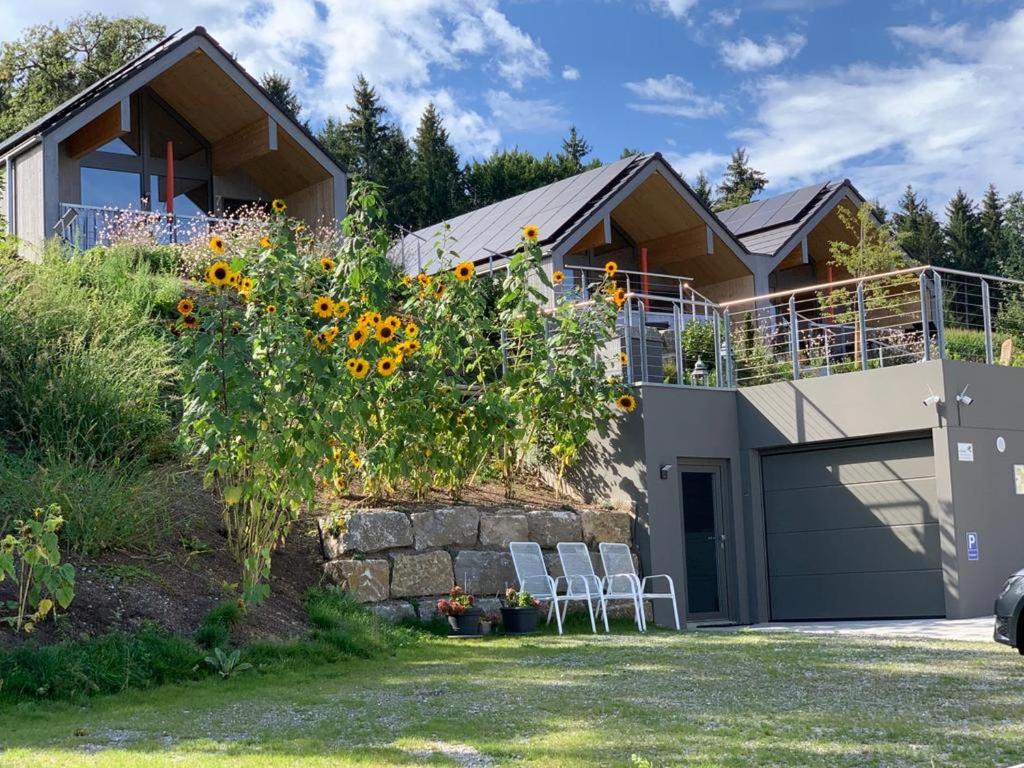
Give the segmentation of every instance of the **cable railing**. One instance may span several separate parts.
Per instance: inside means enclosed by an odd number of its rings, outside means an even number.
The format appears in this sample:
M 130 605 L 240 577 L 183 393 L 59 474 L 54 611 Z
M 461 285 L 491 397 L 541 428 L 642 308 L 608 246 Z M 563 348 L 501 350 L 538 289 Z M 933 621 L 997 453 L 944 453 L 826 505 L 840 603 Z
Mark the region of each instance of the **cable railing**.
M 628 381 L 696 386 L 742 387 L 902 365 L 942 358 L 1024 367 L 1024 281 L 941 268 L 923 266 L 857 279 L 845 280 L 716 304 L 683 283 L 682 296 L 672 297 L 662 290 L 649 293 L 635 288 L 635 278 L 630 276 L 627 300 L 619 319 L 621 351 L 625 353 L 622 373 Z
M 93 206 L 71 203 L 60 203 L 61 214 L 55 227 L 56 234 L 70 245 L 81 250 L 86 250 L 98 245 L 108 245 L 114 242 L 143 236 L 149 242 L 160 244 L 185 243 L 208 237 L 214 225 L 235 223 L 235 220 L 204 215 L 181 216 L 154 211 Z

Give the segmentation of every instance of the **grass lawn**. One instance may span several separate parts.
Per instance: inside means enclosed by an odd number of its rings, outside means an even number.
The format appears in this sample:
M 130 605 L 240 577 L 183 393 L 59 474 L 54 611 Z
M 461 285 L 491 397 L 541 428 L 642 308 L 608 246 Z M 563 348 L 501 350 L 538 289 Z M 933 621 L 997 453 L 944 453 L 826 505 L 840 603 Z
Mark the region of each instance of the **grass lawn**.
M 286 674 L 247 673 L 227 681 L 212 680 L 93 700 L 84 706 L 49 703 L 12 706 L 0 711 L 0 766 L 335 766 L 430 765 L 629 766 L 633 753 L 657 766 L 1003 766 L 1024 761 L 1024 658 L 995 645 L 747 633 L 653 633 L 645 638 L 622 631 L 610 636 L 571 635 L 480 641 L 429 640 L 390 659 L 352 662 Z

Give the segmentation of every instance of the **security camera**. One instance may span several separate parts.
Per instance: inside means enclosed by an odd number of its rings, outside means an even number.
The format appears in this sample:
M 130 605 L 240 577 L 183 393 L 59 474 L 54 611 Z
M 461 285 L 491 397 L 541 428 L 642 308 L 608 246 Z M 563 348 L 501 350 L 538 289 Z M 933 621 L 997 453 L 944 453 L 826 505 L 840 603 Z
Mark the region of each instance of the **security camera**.
M 968 386 L 965 386 L 964 390 L 956 396 L 956 402 L 961 405 L 966 406 L 970 406 L 973 402 L 973 397 L 966 394 Z
M 933 394 L 926 398 L 922 401 L 923 405 L 927 407 L 933 407 L 938 405 L 942 401 L 938 395 Z

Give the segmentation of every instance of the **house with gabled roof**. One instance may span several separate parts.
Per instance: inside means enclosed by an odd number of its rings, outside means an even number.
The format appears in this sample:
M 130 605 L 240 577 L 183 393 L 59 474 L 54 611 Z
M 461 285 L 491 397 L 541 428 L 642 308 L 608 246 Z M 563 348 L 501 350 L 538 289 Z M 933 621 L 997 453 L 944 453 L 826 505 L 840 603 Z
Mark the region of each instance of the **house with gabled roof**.
M 347 192 L 347 174 L 303 125 L 285 112 L 241 65 L 200 26 L 188 32 L 173 34 L 15 134 L 0 142 L 0 163 L 6 180 L 0 199 L 8 234 L 17 237 L 24 256 L 33 257 L 47 238 L 61 234 L 85 248 L 101 240 L 110 218 L 130 211 L 148 215 L 162 227 L 162 236 L 171 241 L 203 227 L 209 216 L 227 217 L 246 204 L 268 205 L 273 198 L 287 198 L 290 214 L 310 222 L 344 216 Z
M 443 252 L 451 251 L 482 266 L 499 267 L 518 244 L 523 225 L 537 225 L 550 270 L 565 272 L 571 280 L 613 259 L 627 274 L 634 271 L 641 291 L 646 274 L 646 289 L 658 292 L 674 290 L 670 277 L 683 279 L 704 296 L 720 302 L 822 281 L 829 273 L 829 241 L 850 239 L 835 211 L 840 204 L 854 210 L 865 201 L 849 181 L 824 182 L 716 214 L 701 202 L 686 182 L 659 153 L 629 157 L 412 232 L 404 233 L 392 253 L 409 273 L 447 268 L 449 257 L 436 255 L 435 243 L 444 240 Z

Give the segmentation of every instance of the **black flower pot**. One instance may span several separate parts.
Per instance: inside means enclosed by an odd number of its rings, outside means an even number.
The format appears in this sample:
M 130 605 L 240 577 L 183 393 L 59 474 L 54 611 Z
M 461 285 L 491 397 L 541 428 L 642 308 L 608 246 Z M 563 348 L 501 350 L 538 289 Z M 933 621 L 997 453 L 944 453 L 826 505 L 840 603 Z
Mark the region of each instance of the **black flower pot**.
M 502 620 L 503 626 L 508 634 L 525 634 L 534 632 L 536 630 L 538 615 L 538 611 L 536 607 L 531 606 L 518 608 L 506 607 L 501 608 Z
M 480 634 L 479 624 L 482 613 L 481 609 L 474 607 L 470 607 L 462 614 L 458 616 L 449 616 L 449 622 L 453 630 L 452 634 L 458 636 L 475 636 Z

